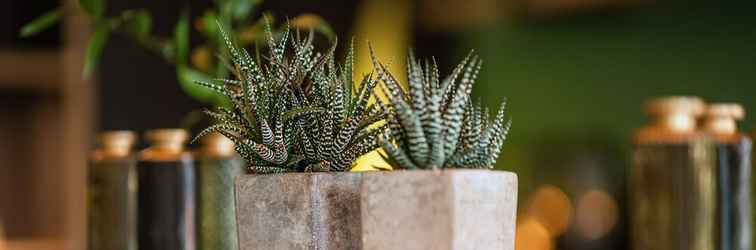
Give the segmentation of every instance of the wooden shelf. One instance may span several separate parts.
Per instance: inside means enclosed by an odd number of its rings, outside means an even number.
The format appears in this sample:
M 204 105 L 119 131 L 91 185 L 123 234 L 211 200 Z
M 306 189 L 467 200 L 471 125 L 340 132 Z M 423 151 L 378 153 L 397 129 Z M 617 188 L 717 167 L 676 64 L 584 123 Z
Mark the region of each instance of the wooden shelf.
M 9 239 L 5 244 L 6 249 L 2 249 L 3 246 L 0 246 L 0 250 L 55 250 L 62 249 L 66 245 L 63 240 L 55 239 Z
M 5 232 L 8 238 L 7 249 L 0 245 L 0 250 L 24 250 L 28 249 L 75 250 L 86 249 L 86 170 L 89 145 L 94 136 L 97 105 L 95 95 L 97 86 L 94 79 L 84 79 L 81 74 L 84 62 L 84 57 L 91 24 L 75 0 L 60 0 L 64 10 L 61 43 L 58 49 L 20 49 L 0 48 L 0 139 L 0 184 L 0 215 Z
M 0 49 L 0 91 L 13 90 L 51 92 L 57 91 L 61 85 L 62 77 L 61 56 L 59 51 L 55 50 L 46 50 L 42 49 L 34 50 L 27 49 L 23 50 Z

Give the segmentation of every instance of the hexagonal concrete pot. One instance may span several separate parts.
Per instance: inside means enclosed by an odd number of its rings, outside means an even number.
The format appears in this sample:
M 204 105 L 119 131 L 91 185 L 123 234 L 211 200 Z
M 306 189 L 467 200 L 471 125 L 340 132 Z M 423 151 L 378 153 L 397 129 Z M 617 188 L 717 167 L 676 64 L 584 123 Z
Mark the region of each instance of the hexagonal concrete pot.
M 484 170 L 443 170 L 439 171 L 421 170 L 377 172 L 363 174 L 361 199 L 362 249 L 371 250 L 401 249 L 406 250 L 423 250 L 427 249 L 442 250 L 478 250 L 483 249 L 514 250 L 514 243 L 517 203 L 517 175 L 511 172 Z
M 348 249 L 361 249 L 360 240 L 360 203 L 359 194 L 361 183 L 361 173 L 289 173 L 285 174 L 257 175 L 240 176 L 235 180 L 239 249 L 246 250 Z
M 248 175 L 237 178 L 236 183 L 237 214 L 239 246 L 241 250 L 316 249 L 423 250 L 427 249 L 442 250 L 493 249 L 513 250 L 517 193 L 517 178 L 514 173 L 488 170 L 450 170 L 436 171 L 405 171 L 357 173 L 298 173 L 274 175 Z

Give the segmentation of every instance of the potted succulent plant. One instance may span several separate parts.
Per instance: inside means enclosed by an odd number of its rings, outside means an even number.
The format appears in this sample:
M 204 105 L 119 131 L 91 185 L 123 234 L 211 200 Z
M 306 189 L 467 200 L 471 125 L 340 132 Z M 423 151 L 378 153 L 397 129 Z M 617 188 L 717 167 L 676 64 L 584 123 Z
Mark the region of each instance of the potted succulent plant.
M 344 64 L 338 65 L 334 57 L 335 45 L 322 54 L 315 51 L 311 34 L 302 39 L 298 31 L 292 35 L 287 28 L 276 42 L 267 25 L 269 53 L 264 57 L 253 58 L 221 28 L 235 78 L 198 83 L 229 98 L 233 109 L 220 107 L 206 113 L 217 121 L 197 136 L 218 132 L 233 140 L 238 151 L 254 174 L 238 178 L 235 184 L 239 245 L 240 249 L 513 249 L 518 178 L 513 173 L 489 170 L 496 161 L 510 126 L 502 105 L 493 121 L 489 121 L 488 111 L 470 101 L 470 91 L 482 63 L 472 52 L 448 77 L 441 80 L 435 63 L 420 64 L 412 55 L 408 58 L 409 88 L 406 92 L 372 53 L 374 72 L 363 77 L 358 88 L 352 85 L 353 49 L 351 43 Z M 374 173 L 347 173 L 356 158 L 381 146 L 385 152 L 383 156 L 394 168 L 412 170 Z M 369 104 L 377 85 L 388 95 L 388 103 L 375 96 L 373 105 Z
M 359 88 L 354 88 L 352 82 L 353 46 L 350 46 L 344 65 L 336 66 L 334 55 L 335 45 L 325 53 L 316 52 L 312 43 L 312 33 L 302 39 L 297 31 L 293 36 L 286 28 L 278 42 L 273 37 L 270 26 L 266 26 L 270 51 L 263 62 L 261 58 L 254 59 L 220 27 L 230 58 L 230 64 L 236 78 L 198 83 L 228 97 L 234 109 L 219 107 L 206 113 L 217 121 L 198 135 L 200 137 L 217 131 L 234 141 L 236 150 L 246 161 L 253 175 L 242 176 L 235 181 L 239 249 L 358 249 L 360 236 L 360 210 L 359 195 L 361 174 L 348 172 L 356 158 L 379 147 L 377 138 L 387 127 L 370 128 L 370 125 L 383 119 L 385 112 L 381 106 L 368 104 L 377 81 L 365 75 Z
M 381 138 L 384 158 L 398 171 L 367 173 L 362 177 L 361 205 L 362 249 L 514 249 L 514 238 L 517 195 L 517 178 L 514 173 L 490 170 L 495 164 L 511 123 L 505 120 L 505 103 L 501 106 L 493 121 L 489 121 L 488 110 L 470 101 L 470 92 L 481 65 L 481 60 L 471 52 L 453 71 L 448 77 L 440 80 L 436 62 L 421 64 L 411 53 L 408 62 L 408 91 L 404 90 L 382 64 L 372 56 L 376 72 L 383 83 L 381 87 L 388 97 L 387 112 L 388 131 Z

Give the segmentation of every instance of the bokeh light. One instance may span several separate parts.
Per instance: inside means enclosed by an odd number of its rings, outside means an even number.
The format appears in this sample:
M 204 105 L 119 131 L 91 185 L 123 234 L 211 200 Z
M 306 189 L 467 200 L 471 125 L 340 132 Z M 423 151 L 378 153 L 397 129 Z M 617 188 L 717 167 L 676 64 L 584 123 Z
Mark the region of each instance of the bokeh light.
M 616 200 L 610 195 L 606 191 L 593 189 L 581 195 L 576 204 L 575 225 L 580 236 L 590 240 L 595 240 L 600 238 L 607 234 L 616 226 L 618 219 L 618 206 Z
M 515 250 L 549 250 L 553 248 L 550 233 L 542 223 L 531 217 L 529 217 L 522 220 L 517 226 L 515 245 Z
M 543 185 L 538 187 L 529 200 L 527 204 L 526 214 L 541 223 L 548 231 L 552 237 L 559 236 L 565 232 L 571 220 L 572 208 L 571 203 L 567 195 L 560 189 L 554 186 L 548 185 Z

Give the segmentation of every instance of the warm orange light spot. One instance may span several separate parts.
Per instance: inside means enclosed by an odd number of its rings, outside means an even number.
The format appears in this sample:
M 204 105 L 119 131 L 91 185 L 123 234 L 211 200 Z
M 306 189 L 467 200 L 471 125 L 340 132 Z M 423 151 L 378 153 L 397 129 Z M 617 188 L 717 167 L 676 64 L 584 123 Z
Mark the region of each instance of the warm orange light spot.
M 576 217 L 575 219 L 577 230 L 582 237 L 590 240 L 594 240 L 602 237 L 612 230 L 617 223 L 618 219 L 618 207 L 614 198 L 606 192 L 601 190 L 590 190 L 582 195 L 578 200 L 576 207 Z
M 7 249 L 5 241 L 5 237 L 4 232 L 2 226 L 2 221 L 0 221 L 0 250 L 5 250 Z
M 542 185 L 534 192 L 530 198 L 526 212 L 530 216 L 539 221 L 550 233 L 554 237 L 558 236 L 565 232 L 569 223 L 571 218 L 572 208 L 570 200 L 564 192 L 558 188 L 550 185 Z
M 548 250 L 552 249 L 552 244 L 549 231 L 537 220 L 531 218 L 527 218 L 517 225 L 515 241 L 515 250 Z
M 308 13 L 299 16 L 290 21 L 290 24 L 295 27 L 301 29 L 312 29 L 316 28 L 323 23 L 323 20 L 320 16 Z
M 205 46 L 201 46 L 194 49 L 191 54 L 191 61 L 193 66 L 205 72 L 209 72 L 212 68 L 213 58 L 212 52 Z

